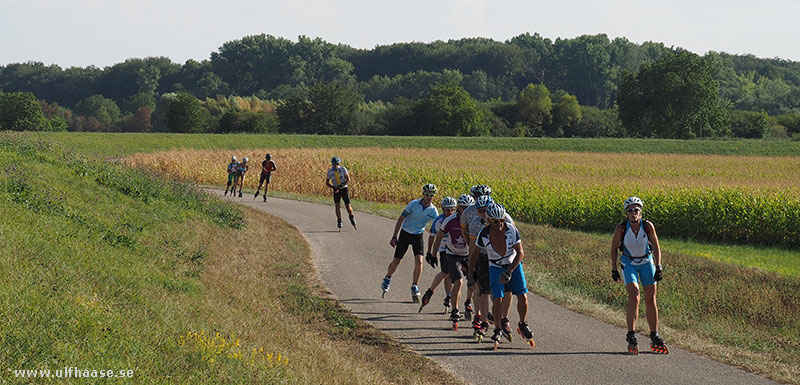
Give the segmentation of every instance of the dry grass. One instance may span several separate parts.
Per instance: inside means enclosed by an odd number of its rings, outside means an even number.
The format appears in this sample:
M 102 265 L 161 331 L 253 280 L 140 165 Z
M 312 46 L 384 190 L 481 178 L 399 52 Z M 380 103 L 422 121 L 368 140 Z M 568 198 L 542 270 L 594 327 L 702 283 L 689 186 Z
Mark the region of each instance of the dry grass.
M 217 231 L 208 245 L 208 255 L 202 279 L 207 300 L 206 308 L 224 334 L 233 333 L 242 340 L 256 346 L 269 346 L 273 351 L 282 352 L 290 358 L 288 371 L 293 383 L 306 384 L 438 384 L 442 383 L 461 384 L 459 380 L 429 360 L 412 352 L 395 342 L 389 337 L 343 310 L 332 300 L 327 298 L 315 276 L 308 247 L 297 230 L 277 218 L 248 209 L 246 213 L 247 226 L 243 229 Z

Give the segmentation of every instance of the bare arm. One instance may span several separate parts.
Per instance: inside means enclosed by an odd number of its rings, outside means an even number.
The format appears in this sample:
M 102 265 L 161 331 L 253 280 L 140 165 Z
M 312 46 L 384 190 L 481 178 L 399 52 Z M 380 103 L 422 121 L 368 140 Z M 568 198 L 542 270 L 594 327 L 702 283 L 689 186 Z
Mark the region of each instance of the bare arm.
M 444 237 L 446 233 L 442 230 L 440 229 L 437 233 L 437 234 L 434 241 L 433 242 L 433 248 L 430 247 L 430 244 L 429 247 L 429 253 L 434 254 L 439 248 Z
M 477 260 L 479 253 L 478 248 L 475 244 L 476 238 L 469 237 L 469 245 L 468 272 L 468 278 L 473 276 L 473 274 L 476 268 Z
M 618 224 L 615 229 L 611 244 L 610 256 L 611 270 L 617 270 L 617 261 L 618 251 L 622 238 L 623 231 L 622 226 Z

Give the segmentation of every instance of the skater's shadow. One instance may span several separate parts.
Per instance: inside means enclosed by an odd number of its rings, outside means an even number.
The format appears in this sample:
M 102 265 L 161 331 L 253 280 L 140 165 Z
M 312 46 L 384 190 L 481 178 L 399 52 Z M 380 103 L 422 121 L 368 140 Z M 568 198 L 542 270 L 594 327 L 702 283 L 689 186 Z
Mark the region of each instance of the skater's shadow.
M 312 234 L 323 233 L 338 233 L 341 231 L 333 230 L 306 230 L 308 231 L 304 231 L 304 233 Z
M 493 345 L 487 342 L 486 347 L 480 347 L 465 349 L 418 349 L 419 352 L 427 356 L 460 356 L 464 357 L 475 356 L 502 355 L 523 355 L 546 356 L 591 355 L 628 355 L 627 352 L 537 352 L 528 348 L 506 347 L 500 346 L 498 350 L 494 350 Z

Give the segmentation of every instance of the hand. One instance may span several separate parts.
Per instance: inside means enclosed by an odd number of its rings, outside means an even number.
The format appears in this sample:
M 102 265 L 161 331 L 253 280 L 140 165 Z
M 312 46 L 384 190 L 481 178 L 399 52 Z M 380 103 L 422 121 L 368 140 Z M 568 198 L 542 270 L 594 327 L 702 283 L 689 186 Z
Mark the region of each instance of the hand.
M 435 269 L 438 264 L 438 259 L 433 255 L 429 252 L 428 251 L 425 258 L 428 263 Z
M 615 269 L 613 270 L 611 270 L 612 278 L 615 282 L 619 282 L 621 281 L 621 277 L 619 271 Z
M 663 278 L 662 269 L 658 267 L 657 266 L 655 272 L 654 276 L 654 280 L 657 282 L 662 280 Z
M 508 271 L 504 271 L 501 275 L 499 281 L 499 282 L 503 284 L 508 283 L 511 279 L 511 275 Z
M 339 189 L 337 188 L 333 188 L 333 192 L 334 194 L 339 193 Z
M 394 235 L 390 241 L 390 245 L 391 247 L 395 247 L 397 244 L 397 237 L 395 236 Z

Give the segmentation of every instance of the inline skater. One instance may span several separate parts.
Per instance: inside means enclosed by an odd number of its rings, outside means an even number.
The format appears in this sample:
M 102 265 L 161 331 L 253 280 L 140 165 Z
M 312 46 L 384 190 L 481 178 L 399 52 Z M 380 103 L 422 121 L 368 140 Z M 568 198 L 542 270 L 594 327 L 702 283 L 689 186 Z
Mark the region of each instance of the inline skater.
M 495 203 L 487 207 L 485 214 L 490 224 L 481 230 L 476 241 L 476 246 L 482 249 L 488 255 L 489 265 L 490 284 L 492 295 L 492 309 L 495 314 L 503 314 L 503 302 L 508 301 L 512 297 L 504 295 L 509 291 L 518 298 L 517 310 L 519 314 L 518 333 L 525 338 L 531 347 L 535 347 L 532 333 L 526 321 L 528 310 L 527 285 L 522 265 L 524 254 L 520 235 L 515 226 L 506 220 L 506 212 L 502 205 Z M 505 335 L 508 321 L 506 317 L 501 322 L 501 327 L 496 326 L 492 338 L 494 342 L 494 348 L 497 349 L 501 333 Z M 510 340 L 510 335 L 506 336 Z
M 267 153 L 263 162 L 262 160 L 262 166 L 259 184 L 254 196 L 254 200 L 258 197 L 262 184 L 265 184 L 263 198 L 264 202 L 266 202 L 270 183 L 271 179 L 271 173 L 275 171 L 277 168 L 274 161 L 273 162 L 271 154 Z
M 488 298 L 487 296 L 485 307 L 481 310 L 479 301 L 481 292 L 475 285 L 468 284 L 467 298 L 465 302 L 465 319 L 469 320 L 473 311 L 472 304 L 473 297 L 474 297 L 476 308 L 476 316 L 472 327 L 477 330 L 481 322 L 481 316 L 486 316 L 488 309 Z M 477 211 L 478 211 L 477 204 L 469 207 L 462 213 L 460 221 L 463 237 L 468 240 L 470 252 L 474 247 L 474 242 L 471 240 L 475 237 L 470 237 L 469 224 L 478 216 Z M 492 192 L 491 188 L 485 185 L 475 185 L 470 188 L 470 194 L 475 202 L 483 195 L 490 196 Z
M 248 161 L 250 160 L 246 157 L 244 157 L 241 163 L 238 164 L 236 170 L 236 180 L 234 183 L 234 193 L 235 191 L 235 187 L 238 183 L 239 189 L 238 195 L 241 199 L 242 195 L 242 188 L 246 173 L 249 168 Z
M 349 173 L 345 167 L 341 165 L 341 160 L 338 156 L 331 159 L 332 168 L 328 170 L 325 183 L 328 187 L 332 189 L 335 206 L 335 211 L 337 219 L 337 227 L 340 232 L 342 225 L 340 200 L 343 200 L 352 225 L 357 231 L 356 223 L 350 201 L 348 186 L 350 179 Z
M 455 198 L 449 196 L 442 199 L 440 206 L 443 212 L 433 221 L 429 229 L 428 246 L 428 251 L 426 254 L 425 259 L 434 269 L 438 263 L 440 267 L 440 271 L 434 278 L 430 286 L 422 297 L 419 312 L 428 304 L 436 288 L 444 280 L 445 293 L 446 295 L 444 302 L 445 314 L 450 305 L 450 291 L 452 284 L 449 277 L 448 270 L 447 254 L 443 253 L 446 249 L 444 243 L 434 249 L 433 244 L 441 224 L 444 219 L 455 213 L 457 203 Z M 437 251 L 439 255 L 438 259 L 432 253 L 433 250 Z
M 224 191 L 224 196 L 227 196 L 230 187 L 233 183 L 233 190 L 231 190 L 232 197 L 234 195 L 235 187 L 236 179 L 237 181 L 236 175 L 238 164 L 236 156 L 232 156 L 231 161 L 227 166 L 227 173 L 228 179 L 225 192 Z
M 450 294 L 454 305 L 449 320 L 453 322 L 453 329 L 458 331 L 458 323 L 460 316 L 458 309 L 459 299 L 464 277 L 468 270 L 467 259 L 469 253 L 468 242 L 461 231 L 460 218 L 464 211 L 466 209 L 474 204 L 474 200 L 470 195 L 464 194 L 459 197 L 458 206 L 456 213 L 447 217 L 440 227 L 433 246 L 437 249 L 445 238 L 446 254 L 449 265 L 448 270 L 450 279 L 453 285 Z
M 654 225 L 650 221 L 642 219 L 643 203 L 641 199 L 634 196 L 625 200 L 623 205 L 627 218 L 615 227 L 610 256 L 612 280 L 619 282 L 624 279 L 628 300 L 626 312 L 628 354 L 638 355 L 638 342 L 635 334 L 640 298 L 639 281 L 644 288 L 646 311 L 646 317 L 650 330 L 651 350 L 656 353 L 668 354 L 668 349 L 663 340 L 658 334 L 658 309 L 656 300 L 657 290 L 657 282 L 663 278 L 660 246 Z M 618 250 L 622 252 L 620 260 L 622 276 L 617 269 L 617 258 Z
M 396 270 L 410 245 L 414 254 L 414 261 L 413 282 L 411 288 L 413 303 L 420 303 L 420 294 L 417 284 L 422 272 L 423 245 L 422 236 L 427 225 L 438 216 L 438 211 L 432 203 L 433 198 L 437 192 L 437 187 L 429 183 L 422 187 L 423 198 L 412 200 L 405 208 L 397 220 L 390 243 L 391 247 L 395 248 L 393 259 L 389 265 L 381 286 L 384 297 L 389 289 L 392 275 Z

